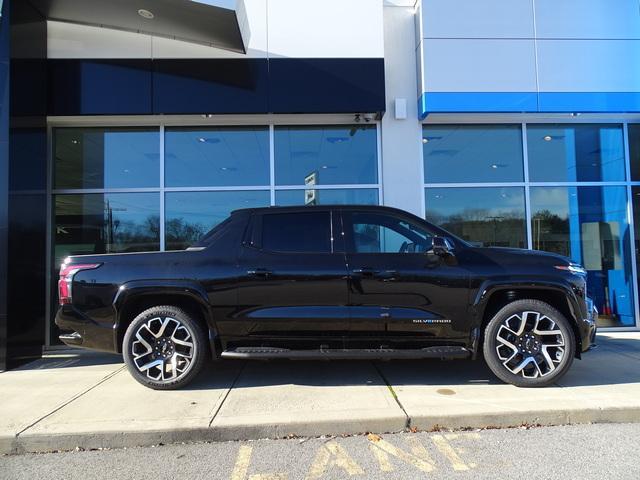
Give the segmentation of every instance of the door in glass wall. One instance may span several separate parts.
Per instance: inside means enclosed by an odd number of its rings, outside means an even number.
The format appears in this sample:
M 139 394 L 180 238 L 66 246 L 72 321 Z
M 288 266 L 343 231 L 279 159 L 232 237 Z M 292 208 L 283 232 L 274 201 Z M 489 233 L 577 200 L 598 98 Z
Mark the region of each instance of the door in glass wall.
M 549 251 L 564 255 L 583 265 L 587 271 L 588 294 L 594 301 L 599 312 L 598 325 L 603 326 L 635 326 L 630 247 L 630 227 L 627 216 L 627 191 L 625 186 L 545 186 L 531 188 L 531 229 L 534 249 Z

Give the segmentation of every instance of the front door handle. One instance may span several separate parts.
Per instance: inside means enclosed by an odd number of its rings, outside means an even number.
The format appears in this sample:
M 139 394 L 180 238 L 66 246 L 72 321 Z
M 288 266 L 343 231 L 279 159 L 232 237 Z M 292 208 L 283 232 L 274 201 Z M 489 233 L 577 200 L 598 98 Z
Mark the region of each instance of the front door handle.
M 264 268 L 255 268 L 247 270 L 247 274 L 251 276 L 262 277 L 266 277 L 272 274 L 272 272 L 271 271 Z
M 379 273 L 380 272 L 376 270 L 368 267 L 360 267 L 362 268 L 357 268 L 353 269 L 352 273 L 357 275 L 368 276 L 373 276 Z

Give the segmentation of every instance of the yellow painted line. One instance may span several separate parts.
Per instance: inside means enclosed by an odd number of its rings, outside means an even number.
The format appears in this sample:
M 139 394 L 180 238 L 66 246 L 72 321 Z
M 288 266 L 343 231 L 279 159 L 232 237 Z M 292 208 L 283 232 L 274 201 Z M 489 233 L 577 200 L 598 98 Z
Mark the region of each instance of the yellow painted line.
M 447 459 L 451 464 L 454 470 L 459 471 L 466 471 L 470 469 L 462 460 L 448 441 L 444 436 L 440 435 L 433 435 L 431 438 L 436 447 Z
M 244 445 L 240 447 L 236 460 L 235 466 L 231 476 L 231 480 L 245 480 L 250 463 L 252 451 L 252 446 Z
M 306 479 L 309 480 L 315 480 L 321 478 L 326 472 L 329 466 L 335 466 L 342 469 L 350 476 L 357 475 L 362 475 L 366 472 L 357 463 L 354 459 L 350 457 L 346 450 L 335 441 L 330 441 L 320 447 L 313 462 L 310 467 Z

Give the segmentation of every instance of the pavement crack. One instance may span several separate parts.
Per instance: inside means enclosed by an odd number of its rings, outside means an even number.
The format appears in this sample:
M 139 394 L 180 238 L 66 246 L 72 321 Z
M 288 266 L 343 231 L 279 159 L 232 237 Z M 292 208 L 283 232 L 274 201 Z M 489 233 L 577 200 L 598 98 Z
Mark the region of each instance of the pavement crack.
M 225 393 L 222 399 L 217 407 L 214 411 L 208 426 L 210 428 L 217 415 L 225 403 L 227 398 L 231 391 L 235 386 L 237 382 L 244 370 L 247 364 L 248 363 L 244 362 L 233 380 L 230 386 Z
M 400 401 L 392 385 L 384 375 L 381 370 L 375 362 L 371 362 L 373 366 L 380 376 L 385 383 L 391 395 L 399 407 L 403 412 L 406 418 L 405 425 L 405 429 L 410 429 L 411 425 L 411 419 L 404 407 Z
M 33 427 L 37 424 L 73 402 L 90 391 L 94 389 L 108 380 L 125 369 L 126 368 L 124 365 L 119 368 L 111 373 L 107 375 L 95 384 L 88 388 L 78 393 L 69 399 L 53 409 L 53 410 L 39 418 L 15 434 L 16 438 L 29 429 Z

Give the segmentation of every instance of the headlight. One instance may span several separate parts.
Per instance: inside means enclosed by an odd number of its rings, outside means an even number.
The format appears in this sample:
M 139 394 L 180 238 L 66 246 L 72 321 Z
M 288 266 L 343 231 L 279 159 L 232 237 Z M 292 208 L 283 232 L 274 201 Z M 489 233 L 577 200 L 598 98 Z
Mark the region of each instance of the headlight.
M 587 273 L 586 269 L 580 265 L 576 263 L 571 263 L 568 265 L 558 265 L 554 267 L 557 269 L 567 271 L 577 275 L 586 275 Z

